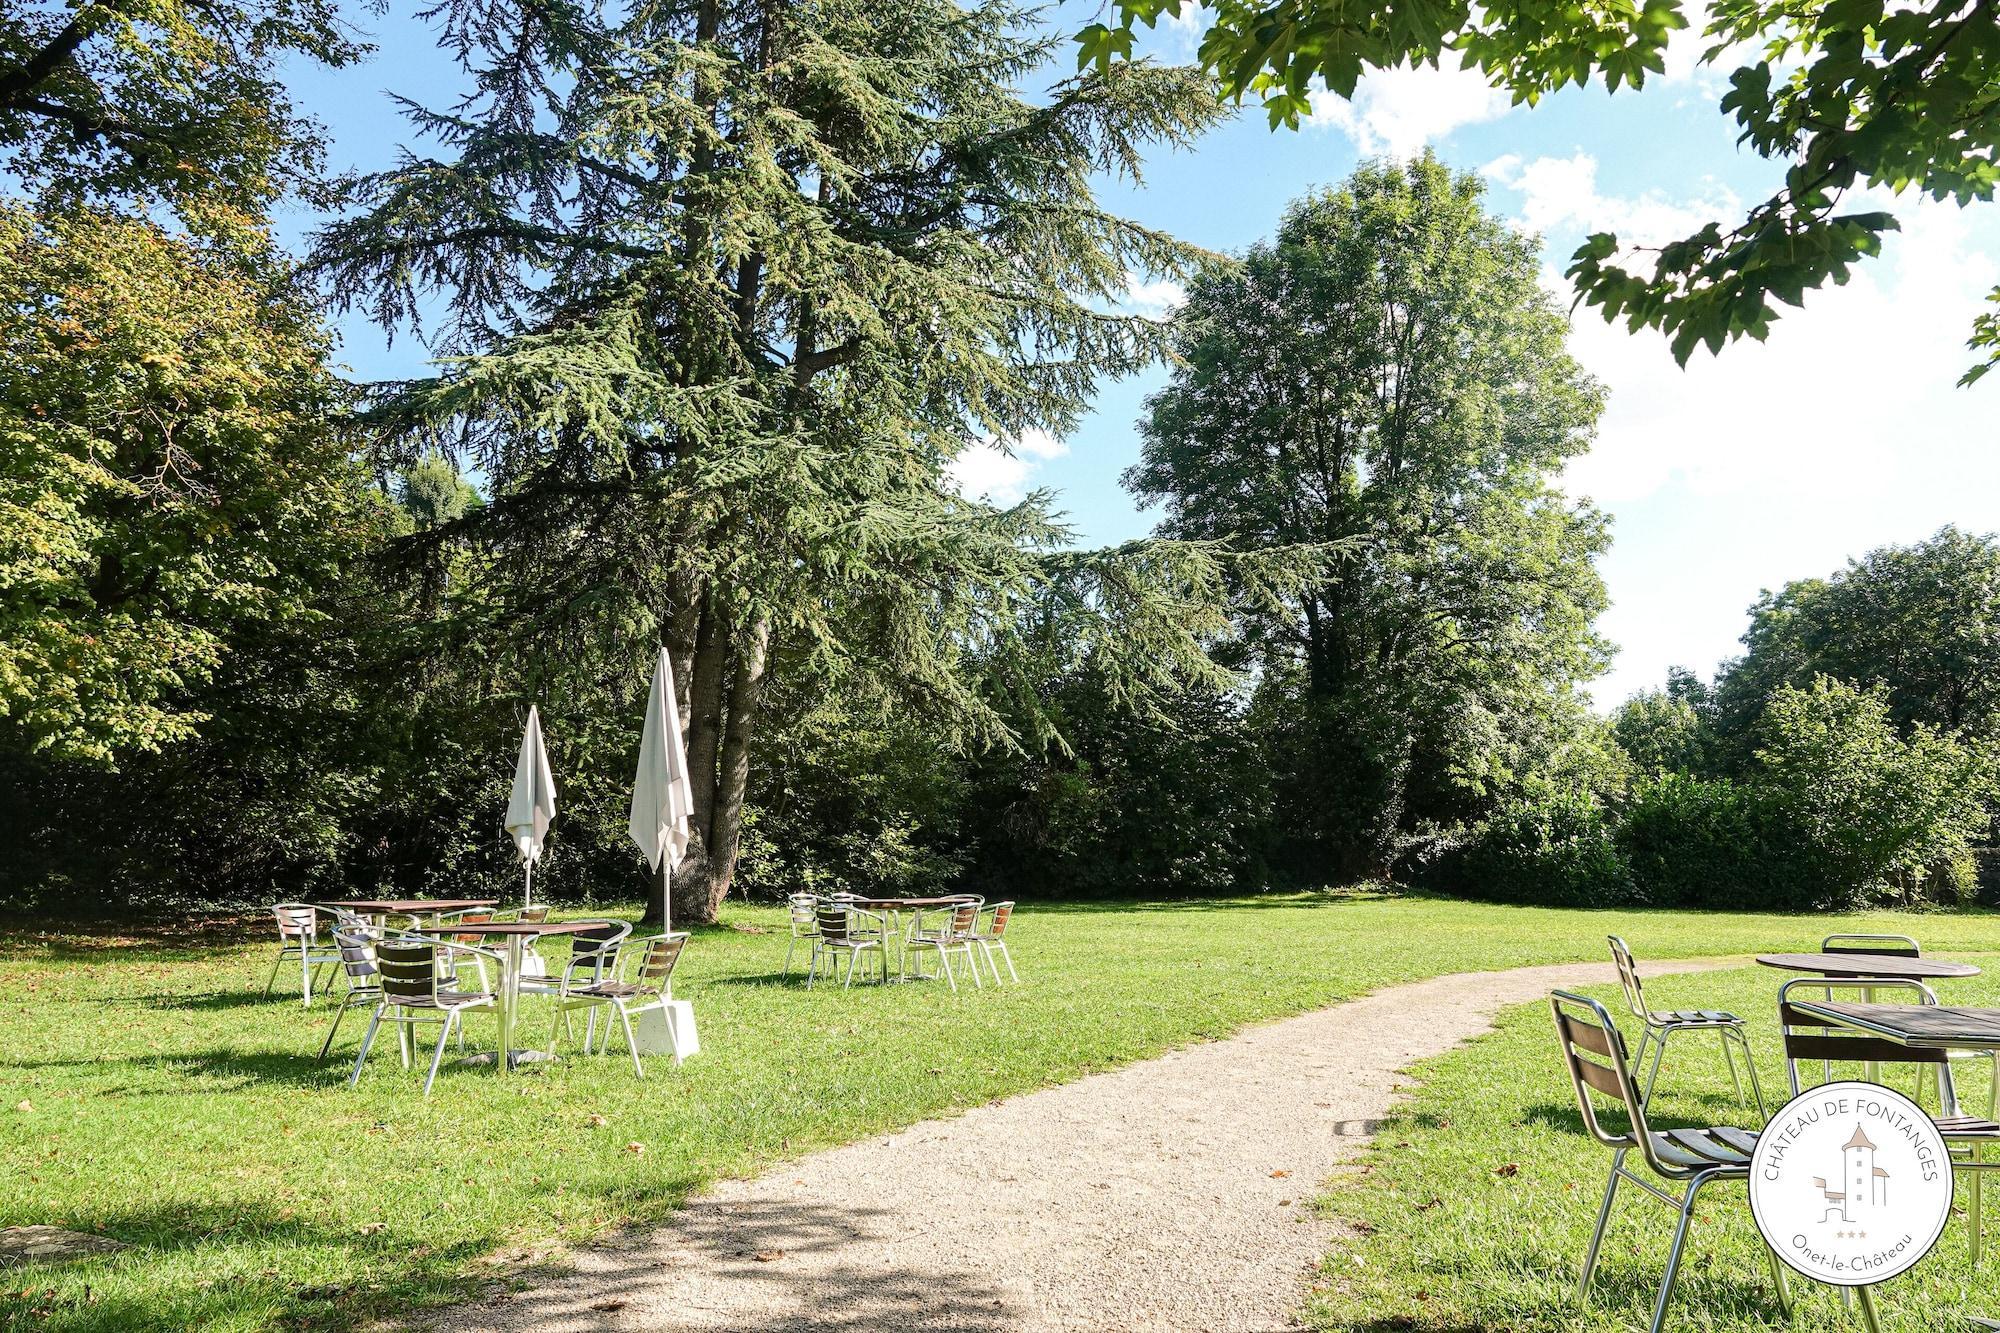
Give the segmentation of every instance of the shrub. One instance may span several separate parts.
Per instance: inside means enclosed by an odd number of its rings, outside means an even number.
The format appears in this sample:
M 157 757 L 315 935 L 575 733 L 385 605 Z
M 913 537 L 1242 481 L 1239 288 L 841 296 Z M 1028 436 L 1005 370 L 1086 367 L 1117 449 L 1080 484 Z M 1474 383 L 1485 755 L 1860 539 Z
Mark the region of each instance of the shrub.
M 1848 896 L 1827 881 L 1778 792 L 1724 780 L 1704 780 L 1681 773 L 1637 783 L 1617 828 L 1617 839 L 1640 895 L 1654 905 L 1744 910 L 1802 910 L 1841 905 Z
M 1493 901 L 1554 906 L 1594 907 L 1628 905 L 1645 901 L 1614 838 L 1604 808 L 1592 798 L 1574 791 L 1552 791 L 1524 796 L 1498 810 L 1465 844 L 1441 857 L 1429 878 L 1440 888 Z

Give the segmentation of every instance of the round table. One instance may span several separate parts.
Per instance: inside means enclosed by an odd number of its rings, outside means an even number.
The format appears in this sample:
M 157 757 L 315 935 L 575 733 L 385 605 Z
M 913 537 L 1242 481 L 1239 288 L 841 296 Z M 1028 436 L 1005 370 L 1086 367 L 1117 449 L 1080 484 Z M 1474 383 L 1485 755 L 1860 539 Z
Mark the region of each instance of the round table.
M 1783 970 L 1833 978 L 1934 980 L 1975 977 L 1982 973 L 1977 965 L 1935 958 L 1863 953 L 1780 953 L 1757 956 L 1755 961 L 1761 965 Z

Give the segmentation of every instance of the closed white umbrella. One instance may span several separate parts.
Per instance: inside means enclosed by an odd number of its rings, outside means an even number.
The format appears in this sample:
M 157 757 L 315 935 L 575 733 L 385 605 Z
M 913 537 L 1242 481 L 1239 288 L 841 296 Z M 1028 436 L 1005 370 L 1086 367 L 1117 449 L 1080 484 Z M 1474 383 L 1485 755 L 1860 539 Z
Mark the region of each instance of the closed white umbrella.
M 524 862 L 526 877 L 524 888 L 524 907 L 531 905 L 532 871 L 542 852 L 547 832 L 556 812 L 556 790 L 544 743 L 537 708 L 531 705 L 504 822 Z
M 656 874 L 664 863 L 669 871 L 681 859 L 691 840 L 692 789 L 678 716 L 672 668 L 668 654 L 663 647 L 658 654 L 650 688 L 627 830 Z M 670 917 L 662 924 L 671 929 Z

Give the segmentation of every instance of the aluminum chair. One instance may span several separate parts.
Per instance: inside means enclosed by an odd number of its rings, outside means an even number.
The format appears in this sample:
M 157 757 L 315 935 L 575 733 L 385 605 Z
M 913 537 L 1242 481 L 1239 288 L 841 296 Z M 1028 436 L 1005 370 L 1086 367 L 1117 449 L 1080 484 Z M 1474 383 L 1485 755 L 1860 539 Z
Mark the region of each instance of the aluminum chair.
M 632 1018 L 653 1008 L 664 1009 L 671 1000 L 671 978 L 689 937 L 684 931 L 648 938 L 642 951 L 636 953 L 628 946 L 618 951 L 613 977 L 566 989 L 558 1003 L 559 1016 L 564 1006 L 609 1005 L 621 1020 L 637 1078 L 644 1078 L 644 1070 L 636 1044 Z M 638 960 L 632 981 L 620 978 L 627 960 L 636 956 Z M 608 1020 L 600 1050 L 608 1050 L 611 1028 Z
M 595 1035 L 596 1009 L 609 1000 L 601 997 L 588 1002 L 574 1002 L 591 986 L 614 979 L 620 948 L 633 929 L 632 924 L 621 922 L 604 922 L 589 927 L 572 935 L 570 956 L 562 972 L 556 976 L 521 977 L 519 984 L 522 994 L 550 994 L 557 998 L 555 1019 L 573 1037 L 572 1011 L 580 1006 L 588 1009 L 584 1051 L 590 1053 Z
M 1016 983 L 1020 982 L 1004 937 L 1015 906 L 1015 902 L 1007 901 L 1002 903 L 985 905 L 979 911 L 977 921 L 970 937 L 983 953 L 997 986 L 1000 980 L 998 967 L 994 960 L 995 950 L 1007 964 L 1009 977 Z
M 348 982 L 348 989 L 337 1010 L 322 1047 L 319 1058 L 324 1061 L 328 1056 L 344 1015 L 351 1008 L 372 1006 L 380 1001 L 382 993 L 374 951 L 379 933 L 366 930 L 352 930 L 337 926 L 333 935 Z
M 1679 1214 L 1650 1325 L 1650 1333 L 1660 1333 L 1687 1242 L 1698 1194 L 1713 1181 L 1748 1181 L 1757 1131 L 1726 1126 L 1701 1129 L 1653 1130 L 1648 1122 L 1646 1104 L 1633 1078 L 1623 1038 L 1601 1003 L 1566 991 L 1554 991 L 1550 1001 L 1555 1029 L 1587 1133 L 1614 1153 L 1603 1200 L 1580 1272 L 1578 1299 L 1585 1303 L 1620 1181 L 1628 1181 Z M 1776 1255 L 1767 1252 L 1781 1308 L 1789 1319 L 1791 1299 L 1785 1268 Z M 1595 1098 L 1604 1098 L 1608 1108 L 1622 1110 L 1628 1125 L 1622 1132 L 1603 1124 Z M 1627 1163 L 1633 1153 L 1668 1189 L 1636 1173 Z
M 1937 997 L 1923 982 L 1904 979 L 1821 979 L 1802 977 L 1786 981 L 1780 988 L 1779 1015 L 1789 1082 L 1794 1097 L 1804 1090 L 1799 1073 L 1801 1063 L 1818 1062 L 1824 1070 L 1822 1081 L 1831 1081 L 1831 1066 L 1851 1061 L 1870 1069 L 1887 1064 L 1916 1065 L 1919 1072 L 1919 1094 L 1926 1068 L 1937 1077 L 1941 1110 L 1935 1122 L 1952 1156 L 1953 1175 L 1967 1177 L 1966 1207 L 1970 1258 L 1976 1266 L 1983 1252 L 1982 1178 L 1987 1171 L 2000 1170 L 2000 1162 L 1984 1161 L 1984 1146 L 2000 1141 L 2000 1122 L 1961 1113 L 1949 1060 L 1943 1050 L 1910 1047 L 1862 1033 L 1824 1027 L 1819 1021 L 1792 1008 L 1790 1000 L 1795 991 L 1814 991 L 1831 998 L 1836 991 L 1872 1004 L 1882 992 L 1900 992 L 1909 1003 L 1936 1005 Z
M 810 956 L 818 935 L 817 917 L 815 910 L 817 899 L 810 893 L 795 893 L 788 896 L 788 911 L 790 936 L 781 977 L 788 978 L 794 952 L 802 940 L 807 942 Z
M 1899 934 L 1840 933 L 1827 936 L 1821 943 L 1821 952 L 1832 954 L 1870 953 L 1896 957 L 1918 958 L 1922 956 L 1921 947 L 1915 938 Z M 1985 1078 L 1988 1088 L 1987 1115 L 2000 1120 L 2000 1051 L 1951 1050 L 1947 1053 L 1949 1061 L 1963 1063 L 1982 1062 L 1986 1065 Z M 1919 1069 L 1918 1096 L 1920 1101 L 1927 1088 L 1935 1067 L 1926 1065 Z
M 844 988 L 850 988 L 859 959 L 871 954 L 879 960 L 883 983 L 888 981 L 888 961 L 886 945 L 886 918 L 880 914 L 829 899 L 815 903 L 816 935 L 810 960 L 807 987 L 811 988 L 817 978 L 822 958 L 827 963 L 829 979 L 838 973 L 838 959 L 844 954 L 848 961 Z
M 904 948 L 905 970 L 907 975 L 910 959 L 916 958 L 916 976 L 923 977 L 922 957 L 925 952 L 935 953 L 952 992 L 956 994 L 956 982 L 950 962 L 953 953 L 962 954 L 976 988 L 983 988 L 976 955 L 974 934 L 983 900 L 969 896 L 946 909 L 917 909 Z M 935 924 L 926 926 L 926 917 Z
M 320 938 L 320 910 L 311 904 L 297 903 L 279 903 L 271 908 L 279 932 L 280 947 L 264 991 L 266 998 L 271 994 L 278 973 L 288 959 L 296 959 L 300 965 L 302 1006 L 310 1008 L 316 975 L 324 967 L 339 965 L 342 960 L 338 950 Z
M 1653 1058 L 1642 1095 L 1650 1105 L 1669 1037 L 1684 1032 L 1714 1032 L 1719 1036 L 1737 1099 L 1742 1101 L 1743 1082 L 1734 1053 L 1739 1047 L 1760 1125 L 1767 1117 L 1755 1064 L 1747 1037 L 1745 1020 L 1727 1011 L 1700 1010 L 1652 1011 L 1647 1004 L 1634 957 L 1625 942 L 1618 936 L 1606 937 L 1628 1008 L 1642 1025 L 1641 1036 L 1632 1060 L 1635 1068 L 1644 1064 L 1648 1046 L 1652 1046 Z
M 471 1009 L 495 1007 L 497 996 L 486 992 L 463 992 L 440 984 L 440 953 L 482 953 L 498 968 L 504 965 L 499 954 L 464 945 L 384 937 L 374 945 L 382 994 L 375 1007 L 350 1078 L 350 1086 L 357 1085 L 378 1028 L 384 1021 L 399 1025 L 405 1035 L 402 1053 L 405 1067 L 410 1063 L 408 1036 L 418 1024 L 439 1023 L 440 1033 L 424 1087 L 426 1099 L 431 1092 L 448 1041 L 454 1031 L 462 1029 L 464 1014 Z M 447 961 L 448 975 L 455 975 L 456 967 Z

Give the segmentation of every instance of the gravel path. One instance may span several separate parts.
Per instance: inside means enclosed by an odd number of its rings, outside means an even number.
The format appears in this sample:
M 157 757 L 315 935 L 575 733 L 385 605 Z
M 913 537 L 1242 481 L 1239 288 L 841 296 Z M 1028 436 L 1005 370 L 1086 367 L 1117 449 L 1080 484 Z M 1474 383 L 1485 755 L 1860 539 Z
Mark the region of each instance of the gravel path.
M 672 1225 L 578 1253 L 568 1273 L 545 1285 L 453 1311 L 443 1326 L 454 1329 L 839 1330 L 1271 1330 L 1287 1328 L 1307 1273 L 1334 1234 L 1307 1206 L 1324 1181 L 1362 1148 L 1393 1100 L 1400 1069 L 1486 1031 L 1499 1008 L 1540 998 L 1553 986 L 1613 981 L 1608 965 L 1574 964 L 1448 976 L 1406 985 L 1130 1066 L 784 1164 L 758 1179 L 723 1182 L 691 1203 Z M 1651 970 L 1684 971 L 1720 964 L 1683 961 Z

